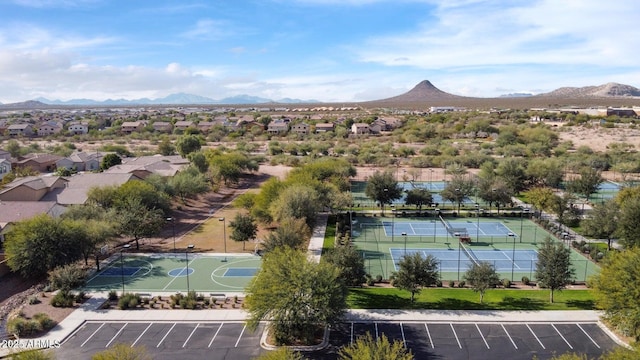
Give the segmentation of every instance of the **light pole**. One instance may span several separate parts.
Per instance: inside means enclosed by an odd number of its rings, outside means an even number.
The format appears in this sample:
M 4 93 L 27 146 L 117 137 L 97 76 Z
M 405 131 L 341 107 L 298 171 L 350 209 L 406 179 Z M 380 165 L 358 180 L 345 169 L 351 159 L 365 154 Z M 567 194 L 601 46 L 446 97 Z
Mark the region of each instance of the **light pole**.
M 404 237 L 404 256 L 406 259 L 407 251 L 407 234 L 408 233 L 404 232 L 402 234 Z
M 479 242 L 479 224 L 480 212 L 479 203 L 476 203 L 475 206 L 476 206 L 477 214 L 477 226 L 476 237 L 476 241 Z
M 226 243 L 226 221 L 225 217 L 222 217 L 217 220 L 224 222 L 223 223 L 223 237 L 224 249 L 225 257 L 223 261 L 224 262 L 228 261 L 227 260 L 227 257 L 226 252 L 227 254 Z
M 394 238 L 395 222 L 395 214 L 396 210 L 394 205 L 391 205 L 392 219 L 392 228 L 391 232 L 392 238 L 392 242 L 394 242 Z
M 511 277 L 511 281 L 514 281 L 514 277 L 515 259 L 515 247 L 516 249 L 515 240 L 515 234 L 514 234 L 510 232 L 508 235 L 508 236 L 513 237 L 513 241 L 512 260 L 512 268 Z
M 189 276 L 189 263 L 188 256 L 189 250 L 194 248 L 194 246 L 193 244 L 189 244 L 186 249 L 185 252 L 186 265 L 186 269 L 187 289 L 187 296 L 188 296 L 190 291 Z
M 434 207 L 434 231 L 433 236 L 434 244 L 436 241 L 436 233 L 437 221 L 436 217 L 439 211 L 439 209 Z
M 125 244 L 120 250 L 120 261 L 121 269 L 122 289 L 122 296 L 124 296 L 125 292 L 125 284 L 124 275 L 123 256 L 123 251 L 129 248 L 130 248 L 130 244 Z
M 521 214 L 521 218 L 520 235 L 519 241 L 520 243 L 522 242 L 523 232 L 523 214 L 526 213 L 528 214 L 529 210 L 528 208 L 524 208 L 526 209 L 522 209 Z
M 170 222 L 171 222 L 172 226 L 173 238 L 173 243 L 174 253 L 176 250 L 176 243 L 175 226 L 175 219 L 172 217 L 167 217 L 166 220 Z
M 460 214 L 460 208 L 461 198 L 460 200 L 461 193 L 459 188 L 456 188 L 455 190 L 456 196 L 456 200 L 458 204 L 457 209 L 458 217 Z
M 387 197 L 388 189 L 386 188 L 383 189 L 384 195 L 384 199 L 385 200 L 381 201 L 382 214 L 384 217 L 384 205 L 386 201 Z

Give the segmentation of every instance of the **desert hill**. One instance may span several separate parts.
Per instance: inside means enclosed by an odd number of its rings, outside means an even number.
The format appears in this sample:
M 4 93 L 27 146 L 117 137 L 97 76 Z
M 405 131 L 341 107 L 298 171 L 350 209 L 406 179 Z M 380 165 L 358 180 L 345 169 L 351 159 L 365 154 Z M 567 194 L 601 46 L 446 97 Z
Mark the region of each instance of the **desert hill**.
M 562 87 L 551 92 L 537 95 L 538 96 L 550 97 L 567 98 L 604 97 L 640 97 L 640 89 L 629 85 L 614 83 L 609 83 L 597 86 L 575 87 Z

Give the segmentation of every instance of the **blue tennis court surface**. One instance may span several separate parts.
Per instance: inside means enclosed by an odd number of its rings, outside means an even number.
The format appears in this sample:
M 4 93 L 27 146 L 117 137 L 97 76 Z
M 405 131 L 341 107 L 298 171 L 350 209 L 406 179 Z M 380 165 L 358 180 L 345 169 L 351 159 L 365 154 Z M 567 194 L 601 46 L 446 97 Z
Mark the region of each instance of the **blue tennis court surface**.
M 395 236 L 401 236 L 405 234 L 408 236 L 426 236 L 435 234 L 438 236 L 444 236 L 448 233 L 447 229 L 441 221 L 405 222 L 394 222 L 382 221 L 385 235 L 389 237 L 393 234 Z M 473 221 L 459 222 L 446 221 L 449 226 L 459 232 L 475 236 L 475 235 L 488 237 L 497 236 L 517 236 L 514 232 L 501 222 L 482 222 L 478 223 Z
M 473 263 L 484 262 L 488 262 L 493 265 L 497 272 L 514 270 L 518 272 L 530 272 L 535 270 L 537 259 L 537 252 L 534 250 L 517 250 L 513 251 L 499 250 L 472 250 L 467 247 L 461 247 L 458 249 L 406 249 L 406 253 L 403 248 L 389 248 L 390 252 L 393 259 L 395 270 L 398 271 L 398 263 L 404 255 L 412 255 L 417 253 L 425 258 L 430 254 L 439 261 L 439 269 L 442 271 L 449 271 L 466 270 Z
M 225 272 L 223 276 L 226 277 L 252 277 L 255 275 L 258 270 L 257 268 L 228 268 Z
M 602 190 L 613 191 L 620 190 L 621 186 L 613 182 L 606 181 L 606 182 L 601 183 L 598 188 L 598 190 Z
M 100 273 L 101 276 L 133 276 L 142 268 L 138 267 L 109 267 Z

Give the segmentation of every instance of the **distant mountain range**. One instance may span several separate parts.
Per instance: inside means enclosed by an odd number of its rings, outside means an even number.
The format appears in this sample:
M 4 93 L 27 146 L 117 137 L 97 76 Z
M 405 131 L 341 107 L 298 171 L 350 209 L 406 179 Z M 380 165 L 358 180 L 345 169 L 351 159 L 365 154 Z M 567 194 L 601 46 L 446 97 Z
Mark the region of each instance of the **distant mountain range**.
M 430 81 L 424 80 L 419 83 L 411 90 L 403 94 L 389 98 L 379 100 L 363 102 L 362 104 L 377 105 L 411 104 L 420 105 L 428 102 L 445 104 L 450 103 L 460 104 L 471 101 L 479 100 L 502 99 L 540 99 L 544 101 L 551 99 L 561 100 L 574 99 L 605 99 L 640 99 L 640 89 L 629 85 L 614 83 L 609 83 L 597 86 L 577 87 L 563 87 L 547 93 L 538 94 L 518 93 L 507 94 L 496 98 L 477 98 L 454 95 L 443 91 L 434 86 Z M 217 100 L 192 94 L 179 93 L 156 99 L 145 98 L 132 100 L 123 99 L 99 101 L 88 99 L 77 99 L 64 101 L 39 98 L 29 101 L 11 104 L 0 104 L 0 108 L 9 109 L 24 109 L 41 108 L 49 106 L 98 106 L 171 105 L 241 105 L 264 104 L 300 104 L 321 103 L 316 100 L 303 100 L 286 98 L 274 100 L 247 95 L 240 95 Z
M 193 104 L 204 105 L 226 104 L 230 105 L 239 104 L 255 104 L 278 103 L 284 104 L 303 103 L 317 103 L 320 101 L 314 100 L 305 100 L 286 98 L 275 100 L 247 95 L 239 95 L 218 100 L 193 94 L 181 93 L 175 93 L 162 98 L 153 99 L 145 98 L 129 100 L 123 99 L 111 99 L 100 101 L 89 99 L 74 99 L 65 101 L 57 100 L 52 100 L 41 97 L 32 100 L 49 105 L 66 105 L 89 106 L 131 105 L 189 105 Z

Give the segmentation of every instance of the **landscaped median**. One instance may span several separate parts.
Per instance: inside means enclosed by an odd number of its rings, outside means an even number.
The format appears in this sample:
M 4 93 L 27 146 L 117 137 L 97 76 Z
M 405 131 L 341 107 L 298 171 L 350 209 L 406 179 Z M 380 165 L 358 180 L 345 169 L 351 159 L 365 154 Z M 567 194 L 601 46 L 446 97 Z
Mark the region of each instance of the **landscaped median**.
M 492 289 L 486 291 L 483 303 L 480 303 L 479 294 L 470 289 L 434 288 L 425 289 L 416 295 L 415 301 L 411 304 L 409 292 L 394 288 L 382 287 L 368 287 L 364 288 L 350 288 L 347 300 L 349 308 L 356 309 L 428 309 L 451 310 L 596 310 L 595 299 L 591 290 L 583 289 L 576 290 L 570 289 L 555 292 L 554 303 L 549 303 L 549 290 L 541 289 L 530 290 L 522 289 Z

